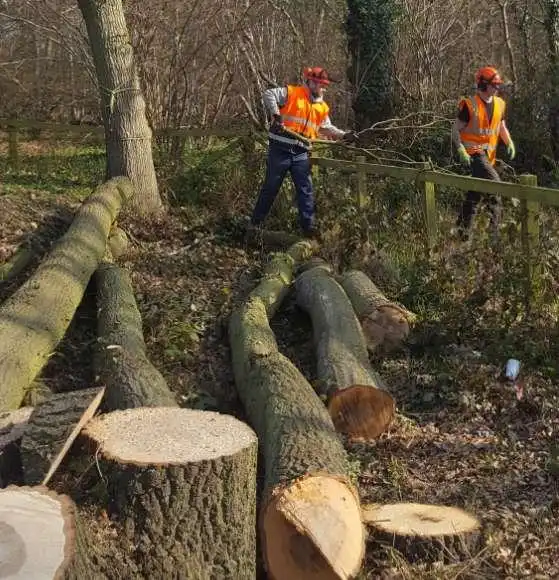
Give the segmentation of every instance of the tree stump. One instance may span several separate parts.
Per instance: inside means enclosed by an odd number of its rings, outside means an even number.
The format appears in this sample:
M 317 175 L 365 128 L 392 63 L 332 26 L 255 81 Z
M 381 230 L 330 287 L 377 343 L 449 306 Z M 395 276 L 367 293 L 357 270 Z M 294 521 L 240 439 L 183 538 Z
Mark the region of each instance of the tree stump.
M 317 359 L 318 388 L 327 399 L 328 408 L 336 429 L 345 434 L 352 440 L 370 440 L 376 438 L 388 428 L 394 416 L 395 403 L 391 395 L 386 392 L 383 382 L 370 366 L 364 335 L 349 299 L 343 289 L 325 268 L 320 266 L 300 274 L 295 283 L 298 304 L 311 316 Z
M 92 418 L 101 403 L 104 392 L 103 388 L 96 387 L 88 389 L 55 394 L 51 396 L 42 404 L 36 407 L 30 417 L 21 444 L 21 452 L 25 484 L 32 485 L 41 483 L 46 485 L 68 451 L 84 425 Z
M 142 328 L 141 315 L 137 306 L 130 278 L 127 271 L 113 263 L 103 262 L 98 268 L 95 274 L 97 289 L 97 313 L 98 343 L 94 360 L 95 371 L 99 381 L 106 389 L 103 406 L 106 411 L 143 407 L 177 406 L 176 401 L 164 378 L 148 359 Z
M 246 425 L 233 417 L 212 412 L 164 407 L 131 409 L 102 415 L 89 423 L 83 432 L 96 448 L 102 472 L 108 483 L 110 510 L 122 522 L 126 534 L 135 547 L 134 559 L 145 578 L 234 579 L 255 579 L 256 545 L 256 476 L 257 440 L 253 431 Z
M 23 475 L 20 449 L 21 439 L 25 431 L 30 416 L 33 410 L 33 407 L 24 407 L 14 411 L 0 413 L 0 487 L 4 487 L 12 483 L 21 483 L 23 480 Z
M 229 331 L 236 387 L 250 421 L 258 434 L 265 463 L 265 479 L 262 506 L 259 519 L 264 559 L 269 576 L 277 580 L 347 579 L 355 576 L 360 569 L 364 553 L 364 534 L 357 492 L 349 479 L 347 456 L 327 410 L 308 382 L 293 364 L 280 353 L 268 320 L 278 308 L 292 281 L 294 269 L 310 257 L 313 247 L 307 242 L 300 242 L 291 247 L 288 252 L 277 254 L 267 265 L 261 282 L 230 318 Z
M 57 580 L 62 579 L 91 580 L 95 577 L 88 566 L 79 540 L 80 536 L 77 526 L 75 505 L 67 496 L 57 494 L 44 487 L 22 487 L 10 486 L 0 492 L 0 577 L 16 580 Z
M 377 542 L 394 547 L 411 561 L 422 560 L 442 560 L 446 562 L 457 561 L 471 557 L 478 547 L 480 523 L 477 519 L 463 510 L 456 507 L 410 503 L 362 506 L 363 522 L 373 528 L 373 538 Z
M 400 346 L 409 333 L 409 322 L 414 316 L 401 306 L 389 300 L 364 272 L 356 270 L 350 270 L 342 274 L 339 278 L 340 283 L 349 298 L 365 334 L 368 349 L 372 352 L 381 346 L 387 351 L 394 349 Z

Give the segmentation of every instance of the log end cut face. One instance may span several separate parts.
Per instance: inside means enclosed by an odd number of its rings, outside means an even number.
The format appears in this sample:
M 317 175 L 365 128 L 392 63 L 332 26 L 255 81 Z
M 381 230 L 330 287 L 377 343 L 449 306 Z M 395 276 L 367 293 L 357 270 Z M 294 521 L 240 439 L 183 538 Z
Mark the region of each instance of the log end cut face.
M 377 438 L 386 431 L 394 418 L 395 410 L 395 402 L 392 396 L 385 391 L 368 385 L 354 385 L 345 389 L 336 391 L 329 400 L 328 409 L 333 422 L 337 431 L 344 434 L 352 441 L 369 441 Z
M 90 422 L 85 429 L 85 434 L 95 442 L 104 456 L 118 462 L 139 465 L 180 465 L 234 455 L 255 444 L 258 438 L 249 426 L 232 416 L 214 412 L 168 407 L 158 407 L 152 408 L 142 407 L 102 415 Z
M 388 304 L 381 306 L 373 312 L 364 317 L 361 322 L 363 330 L 367 343 L 367 348 L 372 352 L 381 346 L 387 352 L 398 348 L 404 341 L 408 335 L 410 330 L 408 321 L 403 310 L 395 305 Z
M 71 502 L 64 496 L 60 496 L 42 487 L 35 488 L 11 486 L 0 492 L 0 578 L 47 580 L 58 578 L 58 574 L 66 570 L 73 554 L 74 522 Z
M 299 480 L 274 494 L 264 508 L 262 519 L 264 554 L 269 575 L 276 580 L 340 580 L 354 577 L 361 568 L 364 551 L 365 537 L 358 500 L 353 490 L 348 484 L 333 477 L 314 475 Z

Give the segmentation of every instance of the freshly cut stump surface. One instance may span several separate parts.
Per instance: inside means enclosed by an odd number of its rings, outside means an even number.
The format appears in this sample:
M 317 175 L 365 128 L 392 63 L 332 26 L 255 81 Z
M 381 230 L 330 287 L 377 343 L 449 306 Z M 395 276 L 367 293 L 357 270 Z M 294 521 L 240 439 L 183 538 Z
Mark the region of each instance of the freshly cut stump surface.
M 256 477 L 257 439 L 250 427 L 233 417 L 212 412 L 167 407 L 163 408 L 136 408 L 102 415 L 89 423 L 84 432 L 96 447 L 102 470 L 107 479 L 111 511 L 117 515 L 123 524 L 127 536 L 136 547 L 134 557 L 143 577 L 203 579 L 212 578 L 255 579 L 256 545 Z
M 45 580 L 73 578 L 82 578 L 86 580 L 92 578 L 78 558 L 76 539 L 75 506 L 68 497 L 59 495 L 43 487 L 21 487 L 11 486 L 0 492 L 0 578 L 8 578 L 16 580 Z
M 374 528 L 376 541 L 392 545 L 411 560 L 425 559 L 430 560 L 458 561 L 472 556 L 478 546 L 480 522 L 477 518 L 457 507 L 411 503 L 362 506 L 363 522 Z

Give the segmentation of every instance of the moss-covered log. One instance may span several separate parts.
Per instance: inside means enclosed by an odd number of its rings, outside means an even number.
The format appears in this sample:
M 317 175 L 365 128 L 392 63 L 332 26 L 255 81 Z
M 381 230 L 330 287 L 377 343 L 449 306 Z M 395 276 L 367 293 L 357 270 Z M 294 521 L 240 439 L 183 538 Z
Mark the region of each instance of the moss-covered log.
M 103 406 L 106 411 L 139 407 L 178 406 L 161 373 L 154 367 L 147 357 L 145 343 L 142 330 L 142 319 L 136 303 L 130 278 L 126 270 L 110 262 L 103 262 L 96 271 L 95 277 L 97 289 L 98 343 L 94 361 L 96 374 L 101 384 L 105 385 L 106 391 Z
M 326 269 L 320 266 L 302 273 L 295 282 L 298 304 L 311 316 L 317 359 L 318 388 L 327 398 L 329 411 L 337 429 L 354 440 L 371 440 L 384 432 L 393 419 L 395 404 L 393 398 L 385 391 L 383 382 L 370 365 L 364 335 L 350 302 L 344 290 Z
M 18 484 L 23 482 L 23 475 L 20 448 L 21 440 L 26 428 L 30 416 L 33 410 L 33 407 L 23 407 L 18 410 L 0 413 L 0 487 L 4 487 L 10 484 Z
M 0 410 L 16 409 L 23 399 L 26 391 L 48 360 L 63 337 L 82 298 L 89 280 L 104 255 L 111 226 L 122 205 L 132 194 L 132 187 L 128 178 L 115 178 L 98 187 L 79 209 L 69 229 L 38 267 L 34 274 L 0 307 Z
M 368 350 L 373 351 L 382 345 L 385 350 L 397 349 L 409 333 L 409 324 L 414 318 L 412 314 L 401 306 L 389 300 L 364 272 L 357 270 L 350 270 L 342 274 L 338 280 L 349 298 L 365 334 Z
M 111 512 L 121 521 L 127 537 L 135 547 L 133 557 L 143 578 L 173 578 L 251 580 L 256 576 L 256 482 L 257 438 L 248 426 L 233 417 L 212 412 L 173 408 L 143 408 L 114 412 L 100 416 L 87 424 L 84 434 L 92 442 L 108 485 Z
M 0 577 L 16 580 L 44 579 L 61 580 L 93 580 L 95 575 L 88 563 L 83 537 L 78 522 L 75 506 L 69 497 L 50 491 L 45 487 L 22 487 L 10 486 L 0 492 L 0 542 L 1 548 Z
M 21 245 L 12 255 L 9 260 L 0 265 L 0 283 L 11 280 L 20 274 L 25 269 L 32 259 L 34 255 L 34 251 L 28 245 Z
M 60 464 L 84 425 L 91 419 L 99 407 L 104 392 L 103 388 L 91 388 L 78 391 L 66 392 L 55 394 L 36 407 L 30 417 L 21 442 L 21 453 L 25 483 L 29 485 L 41 484 L 46 485 Z
M 276 255 L 267 266 L 262 281 L 239 308 L 234 311 L 230 319 L 229 330 L 236 386 L 250 421 L 258 434 L 265 463 L 265 477 L 264 494 L 260 516 L 260 528 L 265 562 L 269 575 L 276 580 L 346 579 L 354 576 L 360 569 L 364 551 L 364 534 L 357 493 L 348 476 L 347 457 L 327 411 L 311 386 L 293 364 L 279 352 L 269 321 L 292 284 L 294 268 L 310 256 L 313 246 L 307 242 L 298 242 L 288 252 Z
M 480 532 L 480 521 L 476 518 L 458 507 L 410 503 L 380 505 L 371 504 L 362 507 L 363 521 L 371 528 L 371 540 L 397 549 L 410 561 L 423 560 L 432 561 L 437 560 L 449 563 L 471 558 L 472 554 L 477 552 L 479 548 Z
M 119 227 L 114 224 L 110 232 L 108 240 L 108 248 L 113 258 L 116 260 L 120 258 L 125 255 L 128 250 L 129 246 L 129 240 L 126 232 Z

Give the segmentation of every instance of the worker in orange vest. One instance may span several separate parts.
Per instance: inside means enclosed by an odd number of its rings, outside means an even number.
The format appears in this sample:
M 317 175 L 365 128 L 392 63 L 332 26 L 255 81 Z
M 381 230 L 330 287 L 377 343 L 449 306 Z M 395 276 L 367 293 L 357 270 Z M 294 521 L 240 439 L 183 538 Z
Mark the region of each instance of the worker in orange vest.
M 478 70 L 475 76 L 477 91 L 474 97 L 462 99 L 459 104 L 459 112 L 452 129 L 452 138 L 461 162 L 470 168 L 472 177 L 482 178 L 500 181 L 500 177 L 495 168 L 497 147 L 500 138 L 505 145 L 510 160 L 514 159 L 516 153 L 514 144 L 505 122 L 505 101 L 497 95 L 503 81 L 497 69 L 487 66 Z M 468 191 L 462 205 L 457 221 L 458 233 L 462 239 L 468 239 L 473 217 L 482 194 L 474 191 Z M 497 236 L 502 211 L 500 201 L 491 194 L 487 199 L 491 214 L 490 218 L 493 236 Z
M 251 225 L 260 226 L 269 212 L 286 175 L 289 170 L 296 190 L 300 224 L 305 237 L 314 237 L 316 233 L 315 226 L 315 212 L 309 153 L 310 147 L 309 142 L 298 138 L 299 135 L 308 140 L 316 139 L 319 135 L 335 140 L 341 139 L 349 143 L 357 140 L 357 134 L 339 129 L 332 124 L 329 115 L 329 107 L 324 100 L 324 91 L 331 81 L 326 70 L 320 67 L 310 67 L 303 70 L 304 83 L 300 85 L 291 85 L 266 90 L 263 95 L 264 103 L 272 119 L 269 134 L 269 146 L 265 179 L 251 217 Z

